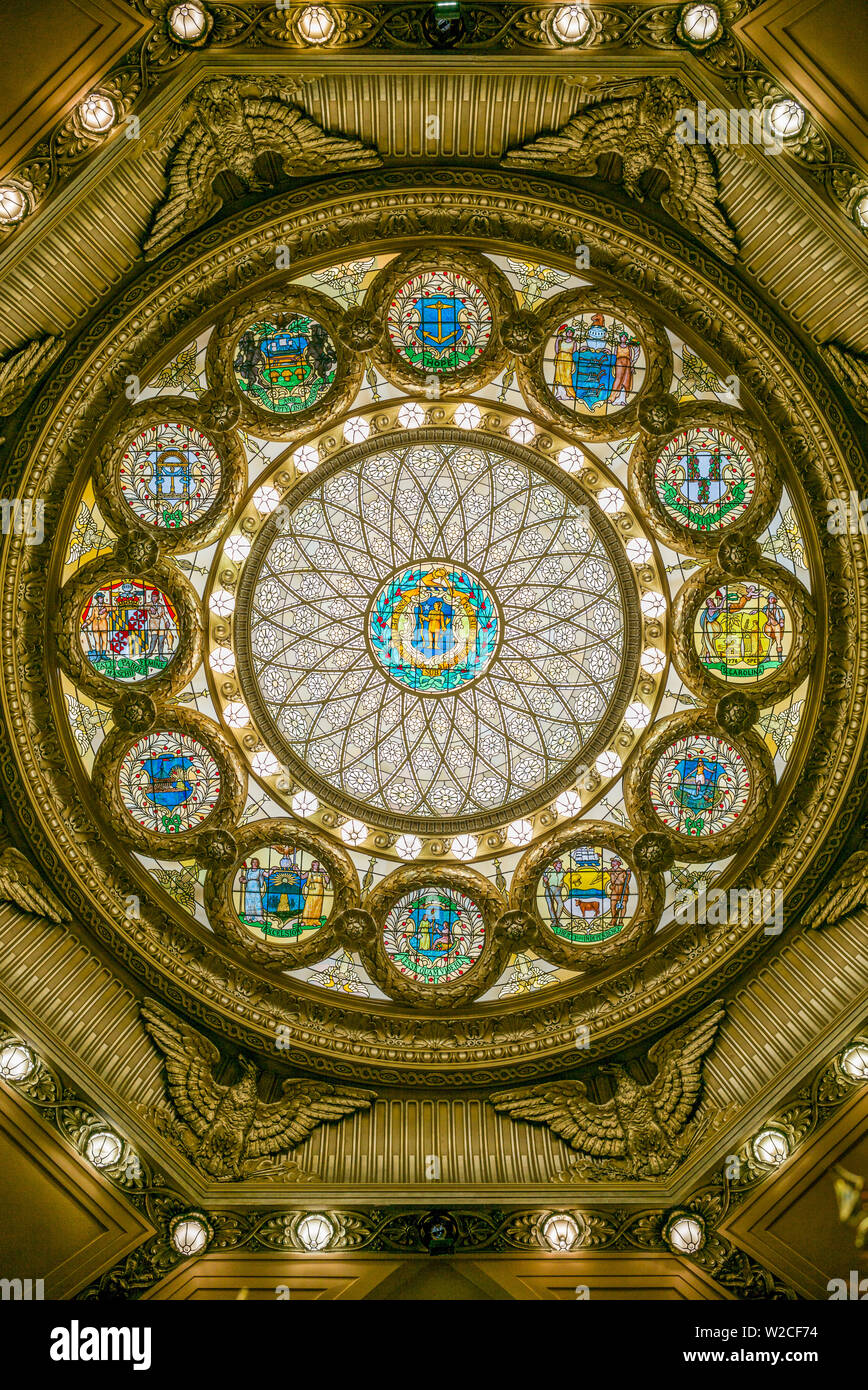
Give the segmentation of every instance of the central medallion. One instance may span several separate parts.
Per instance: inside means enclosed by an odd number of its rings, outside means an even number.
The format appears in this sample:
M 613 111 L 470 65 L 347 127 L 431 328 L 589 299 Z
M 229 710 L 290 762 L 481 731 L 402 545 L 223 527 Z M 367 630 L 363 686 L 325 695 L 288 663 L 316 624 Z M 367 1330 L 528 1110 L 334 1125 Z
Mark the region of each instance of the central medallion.
M 481 582 L 464 569 L 445 562 L 432 561 L 402 568 L 380 589 L 371 608 L 368 623 L 369 638 L 374 657 L 393 680 L 419 694 L 436 695 L 454 692 L 478 678 L 487 668 L 498 644 L 499 624 L 494 600 Z

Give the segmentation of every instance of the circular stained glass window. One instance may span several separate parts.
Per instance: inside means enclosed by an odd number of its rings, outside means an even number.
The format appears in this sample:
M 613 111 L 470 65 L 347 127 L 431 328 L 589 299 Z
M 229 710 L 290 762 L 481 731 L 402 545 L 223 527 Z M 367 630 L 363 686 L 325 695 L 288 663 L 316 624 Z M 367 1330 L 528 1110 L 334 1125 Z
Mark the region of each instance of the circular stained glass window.
M 694 643 L 699 658 L 705 669 L 725 681 L 743 685 L 758 682 L 776 671 L 786 659 L 792 646 L 793 626 L 790 612 L 782 597 L 765 585 L 748 581 L 728 582 L 706 595 L 694 622 Z
M 134 743 L 123 758 L 119 771 L 119 783 L 122 800 L 126 810 L 136 823 L 148 831 L 169 835 L 182 833 L 195 828 L 207 819 L 214 808 L 220 792 L 221 780 L 218 766 L 211 754 L 194 738 L 175 732 L 154 732 Z
M 573 943 L 591 943 L 605 941 L 619 933 L 636 910 L 637 896 L 634 874 L 624 858 L 599 845 L 586 844 L 564 852 L 546 866 L 540 878 L 537 891 L 537 905 L 542 919 L 558 937 Z
M 403 360 L 421 372 L 452 373 L 468 366 L 479 358 L 489 342 L 492 330 L 492 310 L 480 286 L 461 274 L 443 271 L 426 271 L 408 280 L 394 296 L 387 309 L 387 329 L 393 348 Z
M 93 593 L 83 608 L 80 623 L 80 637 L 82 649 L 91 667 L 109 679 L 126 682 L 145 680 L 166 668 L 176 651 L 179 639 L 176 611 L 167 595 L 159 589 L 141 580 L 118 580 L 104 585 Z
M 123 498 L 139 519 L 161 529 L 177 529 L 189 526 L 200 519 L 212 504 L 220 487 L 221 467 L 217 452 L 209 439 L 191 426 L 164 422 L 144 429 L 126 446 L 120 463 L 118 481 Z
M 740 519 L 751 503 L 756 489 L 756 468 L 746 448 L 729 433 L 716 429 L 691 428 L 672 438 L 655 461 L 654 482 L 657 495 L 667 514 L 678 524 L 690 530 L 707 532 L 724 529 Z
M 588 506 L 573 501 L 552 481 L 499 447 L 432 439 L 373 451 L 322 481 L 295 508 L 245 570 L 238 599 L 239 671 L 245 698 L 265 742 L 321 795 L 344 794 L 347 812 L 363 820 L 370 807 L 420 818 L 472 817 L 523 801 L 570 768 L 591 742 L 615 727 L 630 678 L 627 635 L 639 617 L 624 606 L 629 578 L 613 535 L 603 542 Z
M 427 984 L 443 983 L 462 976 L 478 958 L 484 945 L 485 928 L 481 912 L 471 899 L 448 887 L 426 887 L 413 890 L 401 898 L 387 915 L 384 931 L 384 945 L 388 957 L 399 972 L 412 980 Z
M 332 386 L 337 368 L 337 351 L 330 335 L 323 325 L 309 315 L 299 314 L 276 321 L 257 321 L 245 328 L 236 344 L 234 362 L 235 381 L 242 394 L 255 404 L 274 414 L 292 414 L 313 406 Z
M 653 809 L 667 828 L 687 836 L 710 836 L 721 832 L 733 824 L 744 810 L 749 798 L 751 785 L 750 770 L 740 753 L 727 742 L 714 736 L 691 735 L 674 742 L 654 765 L 650 781 L 650 792 Z
M 435 694 L 456 690 L 477 678 L 487 667 L 498 641 L 498 618 L 493 600 L 480 581 L 465 570 L 437 561 L 402 568 L 378 593 L 370 612 L 369 629 L 372 651 L 386 673 L 402 685 L 417 692 Z
M 547 345 L 543 363 L 544 379 L 554 398 L 564 407 L 580 415 L 605 416 L 626 407 L 642 386 L 645 372 L 645 357 L 642 345 L 634 329 L 610 314 L 588 310 L 562 323 Z
M 306 850 L 291 844 L 269 845 L 255 848 L 236 872 L 232 888 L 232 902 L 239 919 L 253 935 L 279 941 L 296 942 L 311 935 L 324 925 L 330 913 L 333 900 L 329 876 L 324 865 Z

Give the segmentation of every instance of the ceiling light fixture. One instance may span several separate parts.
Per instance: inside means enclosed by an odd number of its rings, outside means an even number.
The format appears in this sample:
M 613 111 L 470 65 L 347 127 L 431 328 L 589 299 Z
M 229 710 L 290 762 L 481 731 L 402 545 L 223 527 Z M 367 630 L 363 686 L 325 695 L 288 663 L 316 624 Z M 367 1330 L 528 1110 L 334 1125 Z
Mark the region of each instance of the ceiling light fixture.
M 29 201 L 23 190 L 14 184 L 0 185 L 0 223 L 9 225 L 19 222 L 23 219 L 29 210 Z
M 806 120 L 806 113 L 803 107 L 792 98 L 786 98 L 774 103 L 768 110 L 768 118 L 770 126 L 775 135 L 781 138 L 792 138 L 800 132 Z
M 297 21 L 298 32 L 305 41 L 312 44 L 321 44 L 327 42 L 336 30 L 336 23 L 332 15 L 323 6 L 309 6 L 303 10 Z
M 705 47 L 718 37 L 722 28 L 720 12 L 715 5 L 706 3 L 688 5 L 682 12 L 677 28 L 677 35 L 695 47 Z
M 0 1050 L 0 1077 L 8 1081 L 19 1082 L 26 1080 L 36 1068 L 36 1060 L 30 1049 L 20 1044 L 8 1044 Z
M 169 12 L 167 17 L 169 29 L 173 37 L 181 42 L 191 44 L 204 37 L 209 27 L 209 15 L 205 8 L 197 3 L 182 3 L 173 7 Z
M 577 44 L 586 35 L 590 27 L 590 20 L 585 6 L 579 4 L 563 5 L 557 10 L 552 20 L 552 29 L 556 37 L 564 44 Z
M 568 1213 L 554 1213 L 542 1223 L 541 1232 L 546 1243 L 553 1251 L 568 1251 L 581 1242 L 582 1231 L 578 1221 Z
M 114 103 L 106 94 L 92 93 L 78 106 L 78 117 L 81 124 L 87 131 L 96 134 L 104 134 L 117 123 L 117 111 Z

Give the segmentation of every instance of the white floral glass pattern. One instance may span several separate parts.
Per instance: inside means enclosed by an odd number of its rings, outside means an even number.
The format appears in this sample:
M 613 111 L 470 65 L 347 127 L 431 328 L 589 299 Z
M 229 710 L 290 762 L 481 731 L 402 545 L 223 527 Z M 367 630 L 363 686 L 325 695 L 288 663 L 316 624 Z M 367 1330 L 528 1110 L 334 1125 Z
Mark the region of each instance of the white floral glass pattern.
M 249 663 L 261 710 L 281 743 L 334 790 L 391 813 L 449 818 L 490 812 L 526 797 L 569 767 L 599 727 L 614 693 L 624 653 L 625 614 L 615 568 L 585 509 L 542 475 L 498 450 L 433 440 L 375 454 L 331 476 L 297 507 L 267 550 L 253 586 L 249 614 Z M 391 680 L 370 641 L 371 615 L 378 599 L 398 572 L 430 567 L 473 575 L 495 607 L 499 644 L 482 671 L 461 687 L 422 692 Z

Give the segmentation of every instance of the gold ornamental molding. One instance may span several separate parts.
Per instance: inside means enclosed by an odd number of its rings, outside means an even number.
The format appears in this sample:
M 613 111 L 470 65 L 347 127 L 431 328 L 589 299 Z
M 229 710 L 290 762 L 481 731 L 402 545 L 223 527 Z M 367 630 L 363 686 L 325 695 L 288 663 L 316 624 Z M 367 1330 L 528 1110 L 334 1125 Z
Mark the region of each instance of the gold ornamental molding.
M 789 797 L 778 800 L 753 866 L 759 880 L 785 889 L 789 934 L 843 846 L 866 789 L 864 756 L 868 583 L 866 554 L 825 530 L 826 500 L 866 487 L 865 462 L 828 376 L 757 296 L 698 246 L 600 197 L 528 175 L 439 169 L 416 173 L 347 174 L 246 209 L 147 270 L 89 326 L 52 372 L 12 445 L 10 477 L 22 497 L 44 497 L 48 536 L 65 524 L 77 473 L 97 422 L 116 404 L 117 382 L 170 355 L 219 311 L 231 311 L 255 286 L 266 292 L 281 281 L 274 271 L 274 242 L 291 247 L 294 273 L 302 273 L 348 245 L 406 250 L 419 243 L 485 239 L 492 250 L 543 254 L 553 265 L 570 265 L 577 241 L 590 245 L 592 274 L 606 290 L 628 294 L 672 324 L 697 348 L 710 338 L 714 364 L 740 375 L 745 402 L 765 420 L 794 471 L 788 482 L 798 496 L 798 475 L 815 522 L 805 538 L 815 576 L 818 613 L 835 610 L 835 626 L 817 633 L 823 656 L 804 717 L 813 734 L 801 767 L 788 770 Z M 278 1026 L 287 1023 L 306 1066 L 364 1080 L 378 1073 L 421 1083 L 436 1059 L 444 1083 L 527 1080 L 570 1066 L 577 1026 L 592 1020 L 596 1059 L 676 1024 L 718 995 L 761 955 L 782 948 L 761 929 L 717 924 L 671 931 L 641 957 L 590 981 L 567 982 L 533 1004 L 512 1001 L 460 1010 L 430 1047 L 390 1043 L 396 1016 L 412 1031 L 432 1025 L 394 1007 L 346 998 L 336 1002 L 295 983 L 264 989 L 262 971 L 220 950 L 202 926 L 181 928 L 143 894 L 141 917 L 132 921 L 124 910 L 131 875 L 92 834 L 91 795 L 73 765 L 68 735 L 54 724 L 55 683 L 45 667 L 45 633 L 61 559 L 13 534 L 5 539 L 2 574 L 5 610 L 2 779 L 11 812 L 41 868 L 85 926 L 158 996 L 170 991 L 191 1015 L 258 1052 L 269 1048 Z M 233 844 L 201 845 L 202 857 L 226 861 Z

